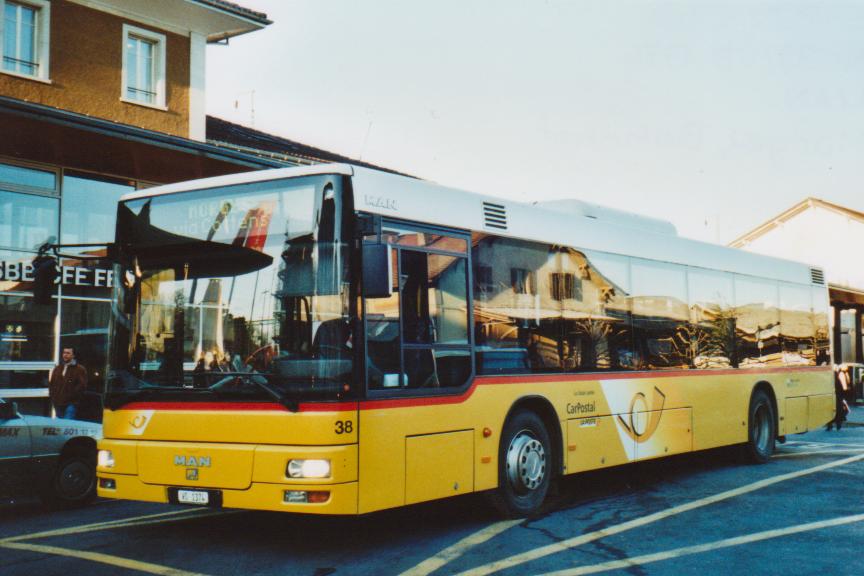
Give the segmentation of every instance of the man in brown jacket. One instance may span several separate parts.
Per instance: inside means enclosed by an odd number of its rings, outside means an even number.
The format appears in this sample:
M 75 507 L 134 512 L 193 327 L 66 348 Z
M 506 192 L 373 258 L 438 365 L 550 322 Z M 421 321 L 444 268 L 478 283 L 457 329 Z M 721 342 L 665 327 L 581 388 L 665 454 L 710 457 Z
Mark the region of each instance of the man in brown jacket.
M 61 418 L 73 419 L 77 416 L 78 405 L 87 389 L 88 375 L 85 367 L 77 363 L 75 349 L 70 347 L 62 349 L 62 363 L 54 368 L 50 374 L 49 385 L 50 400 L 54 407 L 56 415 Z

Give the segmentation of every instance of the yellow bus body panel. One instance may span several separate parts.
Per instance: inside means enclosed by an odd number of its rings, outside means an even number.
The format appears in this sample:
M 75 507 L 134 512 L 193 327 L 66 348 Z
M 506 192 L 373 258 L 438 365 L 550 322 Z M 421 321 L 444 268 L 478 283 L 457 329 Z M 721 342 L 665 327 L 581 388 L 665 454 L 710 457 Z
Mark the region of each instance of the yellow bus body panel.
M 149 440 L 227 443 L 294 445 L 311 445 L 349 444 L 357 441 L 356 425 L 352 425 L 350 433 L 343 426 L 341 435 L 336 433 L 337 422 L 356 421 L 356 403 L 351 410 L 291 412 L 286 409 L 260 410 L 200 410 L 191 402 L 184 408 L 178 403 L 171 403 L 169 408 L 152 408 L 104 410 L 103 433 L 106 438 L 135 440 L 145 438 Z
M 405 442 L 406 456 L 406 490 L 405 503 L 409 504 L 472 492 L 474 471 L 473 460 L 473 451 L 474 447 L 473 430 L 407 437 Z
M 319 405 L 293 413 L 286 410 L 208 410 L 194 407 L 124 409 L 105 413 L 105 437 L 99 447 L 114 451 L 115 469 L 98 469 L 99 477 L 118 478 L 116 490 L 99 490 L 102 496 L 167 502 L 168 486 L 224 487 L 224 506 L 330 514 L 363 513 L 497 487 L 501 434 L 506 418 L 517 403 L 527 401 L 548 407 L 547 423 L 563 473 L 574 473 L 747 441 L 749 402 L 755 387 L 764 385 L 776 402 L 779 435 L 803 432 L 823 425 L 834 417 L 833 375 L 829 368 L 780 369 L 760 370 L 676 371 L 664 372 L 478 377 L 467 391 L 449 396 L 373 399 L 327 411 Z M 291 458 L 323 458 L 331 460 L 332 477 L 322 479 L 287 478 L 284 467 Z M 300 486 L 332 491 L 331 498 L 324 504 L 282 504 L 283 492 Z M 199 481 L 185 480 L 185 466 L 175 465 L 174 456 L 211 456 L 211 469 L 199 468 Z M 216 466 L 215 454 L 229 455 L 238 470 L 228 471 Z

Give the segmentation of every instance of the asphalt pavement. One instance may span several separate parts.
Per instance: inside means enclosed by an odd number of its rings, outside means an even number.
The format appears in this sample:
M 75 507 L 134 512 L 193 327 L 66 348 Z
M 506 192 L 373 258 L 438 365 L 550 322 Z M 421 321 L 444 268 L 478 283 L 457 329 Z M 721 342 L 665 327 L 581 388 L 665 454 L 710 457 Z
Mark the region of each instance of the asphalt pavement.
M 850 406 L 850 412 L 847 416 L 847 420 L 845 424 L 851 426 L 864 426 L 864 403 L 858 402 Z
M 749 576 L 860 575 L 857 559 L 864 536 L 864 508 L 861 485 L 864 474 L 864 406 L 856 406 L 842 431 L 820 429 L 788 438 L 766 465 L 743 465 L 734 449 L 700 452 L 568 477 L 546 511 L 535 518 L 503 521 L 494 516 L 481 498 L 474 495 L 356 517 L 317 517 L 272 513 L 191 508 L 143 503 L 101 500 L 81 510 L 49 512 L 34 501 L 0 506 L 0 573 L 4 576 L 70 576 L 121 576 L 147 573 L 168 576 L 300 575 L 403 576 L 487 575 L 510 576 L 529 574 L 559 576 L 597 573 L 664 576 L 745 574 Z

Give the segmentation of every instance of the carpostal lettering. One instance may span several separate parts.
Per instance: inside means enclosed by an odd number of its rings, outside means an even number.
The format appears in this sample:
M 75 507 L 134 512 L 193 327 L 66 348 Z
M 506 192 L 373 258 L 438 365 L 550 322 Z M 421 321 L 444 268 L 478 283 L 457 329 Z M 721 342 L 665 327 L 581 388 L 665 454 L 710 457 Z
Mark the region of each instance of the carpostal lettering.
M 70 266 L 61 266 L 57 268 L 59 273 L 57 282 L 69 286 L 79 286 L 113 288 L 113 271 L 100 268 L 89 268 Z M 19 282 L 32 282 L 34 278 L 33 274 L 34 270 L 32 264 L 26 261 L 12 262 L 0 261 L 0 281 Z
M 20 430 L 20 428 L 0 428 L 0 437 L 18 437 Z
M 567 413 L 570 415 L 576 415 L 589 414 L 595 412 L 596 408 L 596 402 L 593 401 L 584 403 L 580 402 L 567 404 Z

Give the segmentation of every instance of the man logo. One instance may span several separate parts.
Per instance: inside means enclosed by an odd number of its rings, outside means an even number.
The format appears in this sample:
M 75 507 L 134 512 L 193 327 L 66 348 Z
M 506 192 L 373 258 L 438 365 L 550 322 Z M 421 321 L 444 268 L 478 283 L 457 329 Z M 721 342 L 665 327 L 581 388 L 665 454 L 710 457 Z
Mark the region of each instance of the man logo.
M 186 469 L 186 480 L 195 481 L 199 479 L 198 469 L 196 468 Z
M 191 467 L 211 467 L 211 457 L 207 456 L 201 456 L 197 457 L 193 456 L 174 455 L 174 466 Z

